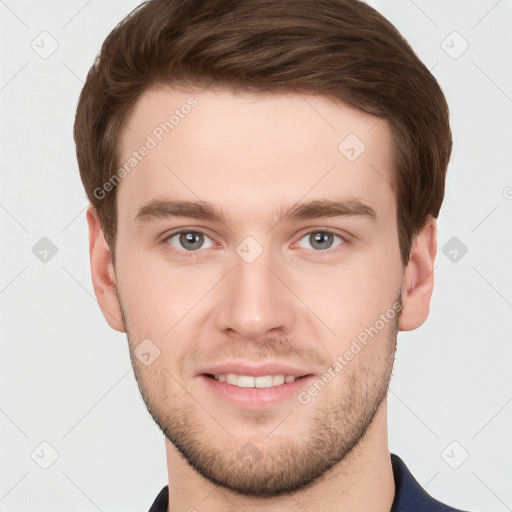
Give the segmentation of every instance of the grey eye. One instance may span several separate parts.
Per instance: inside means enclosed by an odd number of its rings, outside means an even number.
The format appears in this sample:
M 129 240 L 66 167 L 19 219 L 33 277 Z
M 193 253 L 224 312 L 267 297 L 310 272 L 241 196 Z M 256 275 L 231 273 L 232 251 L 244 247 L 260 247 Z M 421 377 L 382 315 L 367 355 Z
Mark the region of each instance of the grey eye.
M 213 246 L 212 242 L 207 236 L 202 233 L 193 231 L 182 231 L 184 232 L 177 233 L 173 235 L 168 238 L 169 243 L 174 247 L 178 249 L 184 249 L 187 251 L 195 251 L 202 248 L 209 248 Z
M 333 246 L 340 245 L 345 242 L 339 236 L 327 231 L 315 231 L 308 234 L 301 238 L 299 242 L 305 241 L 306 245 L 306 248 L 311 249 L 322 251 L 331 248 L 336 240 L 340 242 Z

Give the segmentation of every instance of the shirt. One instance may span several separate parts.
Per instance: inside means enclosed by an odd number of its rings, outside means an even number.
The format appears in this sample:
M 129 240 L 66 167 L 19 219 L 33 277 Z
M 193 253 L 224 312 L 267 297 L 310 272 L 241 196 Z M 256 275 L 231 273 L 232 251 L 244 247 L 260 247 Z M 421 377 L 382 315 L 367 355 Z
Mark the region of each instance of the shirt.
M 428 494 L 415 479 L 401 458 L 394 454 L 391 454 L 391 458 L 393 473 L 395 484 L 395 495 L 390 512 L 462 512 L 438 501 Z M 165 486 L 158 495 L 148 512 L 167 512 L 168 502 L 168 486 Z

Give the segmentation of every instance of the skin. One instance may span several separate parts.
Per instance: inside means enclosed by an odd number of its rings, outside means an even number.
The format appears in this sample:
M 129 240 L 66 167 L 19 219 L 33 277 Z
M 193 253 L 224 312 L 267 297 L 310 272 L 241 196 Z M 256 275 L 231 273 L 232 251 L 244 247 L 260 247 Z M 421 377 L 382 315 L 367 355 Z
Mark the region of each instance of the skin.
M 391 131 L 387 122 L 325 97 L 293 94 L 241 95 L 219 90 L 187 91 L 162 88 L 144 92 L 130 115 L 120 136 L 120 161 L 125 162 L 155 128 L 193 95 L 199 104 L 117 185 L 118 228 L 115 269 L 94 208 L 88 210 L 92 280 L 100 307 L 111 328 L 127 333 L 135 376 L 150 413 L 164 433 L 169 475 L 170 511 L 194 510 L 313 510 L 390 511 L 395 489 L 387 440 L 386 398 L 398 331 L 418 328 L 427 318 L 433 283 L 433 267 L 436 250 L 435 219 L 429 218 L 413 242 L 408 266 L 402 267 L 398 241 L 393 176 Z M 255 365 L 276 361 L 300 367 L 320 379 L 358 335 L 401 301 L 402 312 L 386 324 L 307 405 L 299 402 L 296 393 L 271 406 L 238 406 L 213 392 L 199 372 L 212 365 L 227 362 L 244 362 Z M 134 218 L 141 207 L 154 199 L 206 201 L 224 212 L 223 222 L 182 216 L 139 221 Z M 362 215 L 277 220 L 278 213 L 297 203 L 317 199 L 356 200 L 375 210 L 375 219 Z M 356 160 L 350 162 L 337 147 L 350 134 L 355 134 L 367 146 Z M 189 252 L 173 232 L 180 227 L 206 235 L 202 248 Z M 161 352 L 147 367 L 135 355 L 135 349 L 146 338 Z M 248 247 L 252 255 L 258 246 L 264 251 L 250 264 L 236 250 L 248 235 L 258 242 Z M 332 246 L 319 249 L 309 235 L 320 231 L 334 234 Z M 252 458 L 242 457 L 251 449 Z

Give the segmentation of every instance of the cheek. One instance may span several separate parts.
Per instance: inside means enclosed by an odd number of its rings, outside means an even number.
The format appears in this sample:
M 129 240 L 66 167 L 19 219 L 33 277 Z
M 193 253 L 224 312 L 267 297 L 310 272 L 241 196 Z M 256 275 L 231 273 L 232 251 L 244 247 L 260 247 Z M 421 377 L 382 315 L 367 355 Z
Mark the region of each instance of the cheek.
M 167 305 L 166 300 L 171 291 L 168 280 L 159 265 L 145 255 L 131 247 L 123 248 L 123 244 L 119 242 L 117 268 L 118 284 L 124 309 L 129 316 L 132 332 L 149 337 L 157 334 L 161 336 L 164 327 L 162 323 Z
M 336 267 L 331 267 L 318 272 L 313 280 L 311 273 L 306 286 L 302 278 L 302 286 L 297 285 L 298 294 L 313 312 L 334 332 L 333 338 L 338 340 L 337 344 L 344 343 L 356 336 L 364 329 L 373 325 L 379 319 L 381 314 L 391 313 L 399 294 L 402 272 L 398 253 L 394 255 L 374 251 L 353 259 Z M 300 282 L 296 275 L 296 283 Z
M 171 339 L 174 333 L 181 331 L 193 316 L 198 304 L 205 305 L 202 299 L 218 278 L 215 273 L 205 267 L 199 268 L 195 265 L 179 267 L 170 265 L 161 254 L 130 248 L 123 253 L 118 249 L 118 280 L 124 309 L 129 316 L 131 332 L 139 338 L 147 338 L 166 341 Z

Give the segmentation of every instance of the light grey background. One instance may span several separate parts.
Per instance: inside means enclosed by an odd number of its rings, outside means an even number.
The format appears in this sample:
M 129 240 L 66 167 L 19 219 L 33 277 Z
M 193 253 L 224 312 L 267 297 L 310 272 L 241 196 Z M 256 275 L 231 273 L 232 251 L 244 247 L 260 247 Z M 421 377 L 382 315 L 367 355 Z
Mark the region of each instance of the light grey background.
M 75 160 L 72 130 L 75 107 L 85 76 L 107 33 L 139 2 L 123 0 L 24 1 L 0 0 L 0 151 L 1 159 L 0 218 L 2 227 L 0 301 L 2 330 L 0 356 L 0 512 L 45 511 L 146 511 L 167 479 L 163 436 L 147 414 L 131 371 L 126 338 L 108 327 L 96 303 L 90 277 L 85 212 L 87 203 Z M 402 457 L 420 483 L 437 498 L 461 509 L 495 512 L 512 511 L 512 379 L 511 365 L 512 259 L 512 63 L 512 0 L 379 0 L 370 2 L 396 25 L 440 82 L 450 105 L 455 148 L 449 169 L 446 198 L 439 221 L 439 251 L 435 271 L 436 283 L 429 321 L 417 331 L 400 334 L 397 360 L 389 396 L 389 433 L 391 450 Z M 43 236 L 51 240 L 58 252 L 45 252 Z

